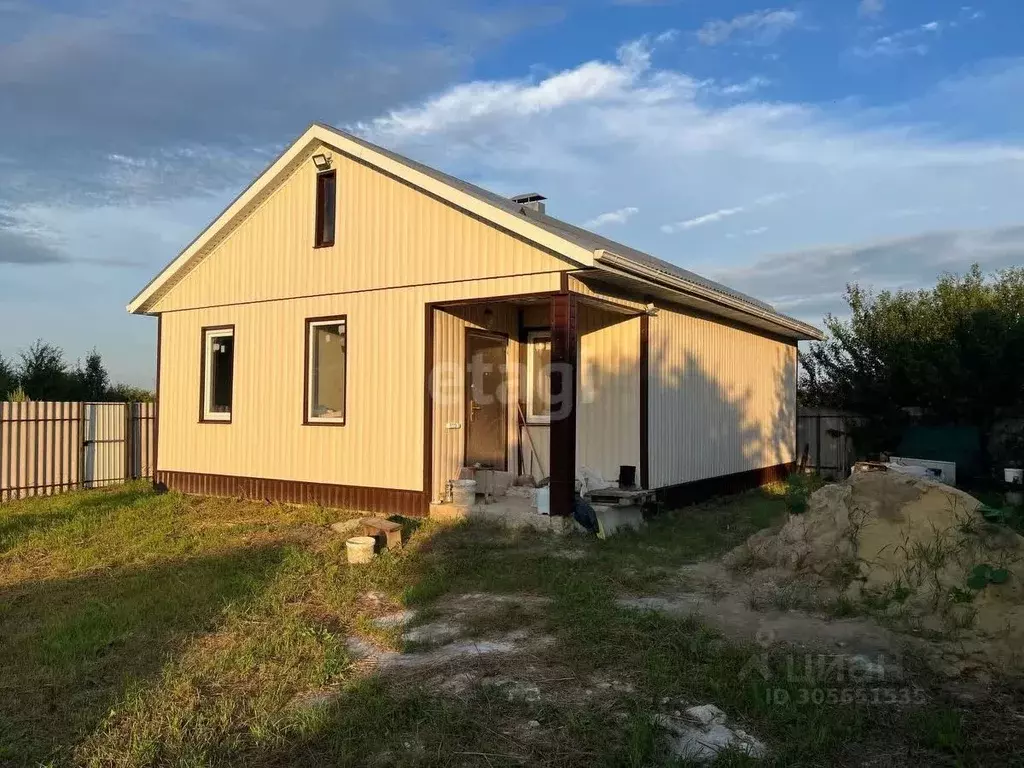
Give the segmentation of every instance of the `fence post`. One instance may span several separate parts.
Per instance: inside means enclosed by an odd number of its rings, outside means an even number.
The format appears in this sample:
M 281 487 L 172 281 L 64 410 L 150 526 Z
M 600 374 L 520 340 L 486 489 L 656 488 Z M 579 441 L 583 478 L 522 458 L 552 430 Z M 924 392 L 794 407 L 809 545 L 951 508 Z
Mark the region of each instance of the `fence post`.
M 124 428 L 125 440 L 124 463 L 124 477 L 126 482 L 135 479 L 134 463 L 133 459 L 134 455 L 133 444 L 133 424 L 132 403 L 128 402 L 123 405 L 124 411 Z

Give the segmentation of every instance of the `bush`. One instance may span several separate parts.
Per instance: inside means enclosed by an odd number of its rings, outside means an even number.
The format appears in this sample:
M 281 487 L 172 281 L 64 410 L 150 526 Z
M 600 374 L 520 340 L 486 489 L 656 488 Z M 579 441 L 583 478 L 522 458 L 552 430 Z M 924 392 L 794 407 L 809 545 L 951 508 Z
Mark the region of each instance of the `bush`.
M 811 494 L 825 484 L 821 476 L 815 473 L 791 473 L 786 479 L 785 501 L 789 512 L 793 514 L 801 514 L 806 511 Z

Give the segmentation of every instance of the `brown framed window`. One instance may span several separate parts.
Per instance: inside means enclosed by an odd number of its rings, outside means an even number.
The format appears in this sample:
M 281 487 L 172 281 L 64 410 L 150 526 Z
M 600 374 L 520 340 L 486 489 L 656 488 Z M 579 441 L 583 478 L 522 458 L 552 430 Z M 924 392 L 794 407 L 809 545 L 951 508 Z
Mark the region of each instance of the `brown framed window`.
M 201 364 L 201 421 L 230 423 L 232 416 L 235 336 L 233 325 L 219 327 L 203 327 L 202 332 L 203 342 Z
M 305 405 L 304 424 L 345 425 L 347 370 L 347 316 L 312 318 L 306 320 Z
M 337 178 L 335 170 L 318 173 L 316 180 L 316 201 L 315 248 L 333 246 L 335 241 L 336 209 L 337 198 L 336 193 Z

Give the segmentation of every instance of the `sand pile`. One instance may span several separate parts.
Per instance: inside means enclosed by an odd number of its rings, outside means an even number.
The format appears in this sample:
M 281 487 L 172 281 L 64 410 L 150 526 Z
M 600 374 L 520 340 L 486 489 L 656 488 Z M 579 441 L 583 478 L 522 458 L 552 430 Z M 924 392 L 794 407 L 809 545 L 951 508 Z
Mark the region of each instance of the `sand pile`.
M 978 510 L 979 502 L 968 494 L 934 481 L 891 472 L 856 473 L 842 483 L 825 486 L 812 495 L 806 513 L 791 516 L 780 530 L 761 531 L 727 556 L 727 564 L 734 568 L 762 572 L 754 581 L 793 591 L 794 584 L 823 603 L 841 604 L 846 610 L 882 613 L 895 625 L 942 642 L 954 642 L 964 655 L 1024 669 L 1024 538 L 1006 527 L 986 522 Z

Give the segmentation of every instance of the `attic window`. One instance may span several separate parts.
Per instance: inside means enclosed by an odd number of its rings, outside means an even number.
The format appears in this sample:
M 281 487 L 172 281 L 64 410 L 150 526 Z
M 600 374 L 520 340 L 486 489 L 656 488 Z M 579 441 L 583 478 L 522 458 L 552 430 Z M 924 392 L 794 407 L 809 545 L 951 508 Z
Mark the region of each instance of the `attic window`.
M 336 203 L 336 170 L 318 173 L 316 180 L 316 207 L 315 244 L 316 248 L 333 246 L 335 241 Z

